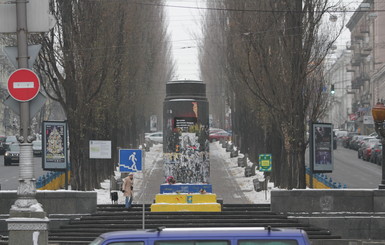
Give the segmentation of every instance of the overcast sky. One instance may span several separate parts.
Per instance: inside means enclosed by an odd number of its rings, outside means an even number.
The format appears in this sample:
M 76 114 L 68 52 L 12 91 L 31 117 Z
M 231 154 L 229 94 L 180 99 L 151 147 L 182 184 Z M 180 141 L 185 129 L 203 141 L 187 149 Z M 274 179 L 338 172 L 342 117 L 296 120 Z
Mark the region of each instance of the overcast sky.
M 176 75 L 173 79 L 183 80 L 187 79 L 196 80 L 200 80 L 200 75 L 198 61 L 197 57 L 198 53 L 197 45 L 197 41 L 200 41 L 200 29 L 201 31 L 200 20 L 204 13 L 204 10 L 198 9 L 194 9 L 194 7 L 203 6 L 203 0 L 167 0 L 167 5 L 166 10 L 169 17 L 169 25 L 168 30 L 172 37 L 173 51 L 174 60 L 176 61 Z
M 166 3 L 167 7 L 166 8 L 169 20 L 168 30 L 172 38 L 173 51 L 173 55 L 176 65 L 176 74 L 173 80 L 200 80 L 200 76 L 198 60 L 198 51 L 197 44 L 199 43 L 201 35 L 201 27 L 200 22 L 204 14 L 204 10 L 200 9 L 193 9 L 196 7 L 205 7 L 205 0 L 167 0 Z M 336 44 L 337 48 L 341 50 L 346 48 L 346 42 L 350 40 L 350 32 L 346 27 Z M 363 0 L 332 0 L 335 1 L 341 1 L 344 6 L 350 11 L 354 11 Z M 352 13 L 347 13 L 345 24 L 347 23 Z M 340 17 L 338 21 L 342 21 Z

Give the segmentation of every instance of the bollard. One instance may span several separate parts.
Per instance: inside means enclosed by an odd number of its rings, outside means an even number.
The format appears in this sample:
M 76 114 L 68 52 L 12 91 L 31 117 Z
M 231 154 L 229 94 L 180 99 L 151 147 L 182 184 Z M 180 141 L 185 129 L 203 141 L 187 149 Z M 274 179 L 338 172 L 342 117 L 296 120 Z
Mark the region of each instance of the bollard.
M 256 178 L 257 179 L 253 179 L 254 190 L 257 192 L 263 191 L 262 190 L 260 185 L 260 181 Z
M 237 150 L 233 148 L 230 154 L 230 158 L 237 157 L 238 155 L 238 150 Z
M 248 177 L 252 176 L 252 172 L 251 174 L 252 170 L 251 167 L 247 166 L 245 169 L 244 173 L 245 177 Z
M 253 176 L 256 175 L 257 171 L 258 173 L 259 168 L 259 164 L 260 163 L 257 162 L 253 163 L 251 167 L 252 169 L 252 174 Z

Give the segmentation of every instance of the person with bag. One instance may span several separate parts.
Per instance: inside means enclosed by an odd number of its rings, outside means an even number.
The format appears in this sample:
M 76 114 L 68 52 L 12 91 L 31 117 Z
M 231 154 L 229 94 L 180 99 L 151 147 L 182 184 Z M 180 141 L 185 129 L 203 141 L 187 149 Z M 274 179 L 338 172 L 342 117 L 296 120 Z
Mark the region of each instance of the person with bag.
M 134 184 L 133 177 L 133 173 L 130 173 L 128 176 L 123 179 L 122 191 L 124 196 L 125 196 L 125 207 L 128 209 L 130 209 L 132 204 L 133 198 L 133 182 Z

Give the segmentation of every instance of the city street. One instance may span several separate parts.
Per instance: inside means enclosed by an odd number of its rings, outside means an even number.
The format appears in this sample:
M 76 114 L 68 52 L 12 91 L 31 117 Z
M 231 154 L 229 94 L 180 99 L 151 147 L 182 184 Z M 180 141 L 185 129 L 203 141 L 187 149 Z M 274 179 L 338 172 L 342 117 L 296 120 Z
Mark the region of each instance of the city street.
M 378 188 L 381 181 L 381 166 L 379 166 L 370 162 L 362 160 L 357 157 L 357 151 L 345 148 L 338 144 L 338 148 L 334 152 L 334 169 L 333 173 L 327 175 L 332 178 L 334 182 L 339 182 L 342 184 L 346 184 L 348 188 Z
M 16 190 L 18 186 L 19 170 L 19 165 L 13 162 L 11 166 L 4 166 L 4 157 L 2 154 L 0 157 L 0 180 L 1 190 Z M 42 166 L 41 157 L 35 157 L 33 158 L 34 162 L 34 175 L 36 179 L 40 176 L 41 176 L 47 173 L 47 171 L 43 171 Z
M 347 185 L 347 188 L 360 189 L 367 189 L 377 188 L 381 180 L 381 166 L 362 160 L 357 157 L 357 151 L 345 148 L 338 144 L 338 148 L 334 152 L 334 169 L 333 173 L 327 173 L 327 176 L 332 178 L 333 182 L 335 182 Z M 3 156 L 0 156 L 0 180 L 1 190 L 16 190 L 18 185 L 19 170 L 19 166 L 15 164 L 11 166 L 4 166 L 3 160 Z M 221 161 L 216 154 L 212 154 L 212 183 L 224 183 L 223 178 L 229 179 L 224 169 L 220 167 Z M 34 157 L 34 161 L 35 179 L 47 173 L 47 171 L 43 171 L 41 165 L 41 157 Z M 160 162 L 155 167 L 155 169 L 161 169 Z M 153 183 L 158 189 L 160 182 L 158 183 Z M 162 175 L 160 171 L 156 171 L 160 176 Z M 306 155 L 306 159 L 308 159 L 308 152 Z M 225 183 L 223 190 L 227 184 Z
M 381 181 L 381 166 L 379 166 L 370 162 L 362 160 L 357 157 L 357 151 L 351 149 L 347 149 L 340 145 L 338 145 L 337 149 L 333 151 L 334 161 L 334 169 L 332 173 L 325 173 L 330 178 L 332 178 L 333 182 L 340 183 L 350 189 L 369 189 L 378 188 Z M 308 160 L 309 156 L 308 150 L 305 157 L 307 162 L 307 166 L 309 166 Z

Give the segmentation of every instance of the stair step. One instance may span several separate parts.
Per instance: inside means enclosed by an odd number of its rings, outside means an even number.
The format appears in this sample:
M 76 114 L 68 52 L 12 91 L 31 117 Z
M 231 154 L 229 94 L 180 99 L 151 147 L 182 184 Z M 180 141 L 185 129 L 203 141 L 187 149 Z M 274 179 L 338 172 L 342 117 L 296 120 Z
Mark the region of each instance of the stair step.
M 306 231 L 310 239 L 340 239 L 340 237 L 332 235 L 329 231 L 317 228 L 306 224 L 302 224 L 295 220 L 291 219 L 284 215 L 274 213 L 270 211 L 270 204 L 226 204 L 222 205 L 222 212 L 150 212 L 150 204 L 145 204 L 145 229 L 154 229 L 160 226 L 165 226 L 170 228 L 187 227 L 265 227 L 270 226 L 274 228 L 298 228 Z M 71 220 L 69 224 L 61 226 L 60 229 L 50 230 L 49 235 L 50 244 L 83 244 L 89 243 L 101 234 L 109 231 L 142 229 L 143 215 L 142 211 L 143 207 L 140 203 L 135 205 L 129 210 L 126 210 L 124 205 L 111 204 L 111 205 L 106 204 L 104 205 L 98 205 L 96 213 Z

